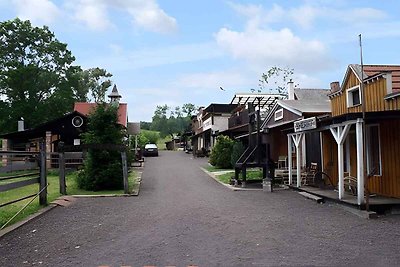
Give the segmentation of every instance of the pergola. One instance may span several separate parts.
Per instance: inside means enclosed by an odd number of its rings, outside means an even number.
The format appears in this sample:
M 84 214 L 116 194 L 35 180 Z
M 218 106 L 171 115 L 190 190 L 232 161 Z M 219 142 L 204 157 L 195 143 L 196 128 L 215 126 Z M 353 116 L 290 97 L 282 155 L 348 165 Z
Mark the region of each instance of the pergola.
M 282 94 L 274 94 L 254 93 L 239 93 L 235 94 L 231 102 L 231 104 L 244 105 L 246 105 L 250 103 L 255 107 L 259 107 L 261 109 L 269 110 L 275 103 L 278 100 L 286 98 L 286 96 Z

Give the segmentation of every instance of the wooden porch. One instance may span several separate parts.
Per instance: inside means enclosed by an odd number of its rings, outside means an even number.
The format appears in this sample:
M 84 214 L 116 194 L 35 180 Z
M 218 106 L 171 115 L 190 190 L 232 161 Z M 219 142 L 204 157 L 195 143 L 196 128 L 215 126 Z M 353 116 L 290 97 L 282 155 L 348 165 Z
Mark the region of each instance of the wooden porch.
M 338 193 L 336 190 L 322 189 L 310 186 L 303 186 L 299 188 L 295 186 L 289 185 L 290 188 L 300 191 L 309 193 L 331 201 L 357 207 L 361 209 L 365 209 L 365 204 L 358 205 L 357 196 L 346 193 L 343 195 L 342 199 L 339 199 Z M 381 213 L 394 208 L 400 208 L 400 199 L 374 195 L 369 198 L 369 205 L 371 210 Z

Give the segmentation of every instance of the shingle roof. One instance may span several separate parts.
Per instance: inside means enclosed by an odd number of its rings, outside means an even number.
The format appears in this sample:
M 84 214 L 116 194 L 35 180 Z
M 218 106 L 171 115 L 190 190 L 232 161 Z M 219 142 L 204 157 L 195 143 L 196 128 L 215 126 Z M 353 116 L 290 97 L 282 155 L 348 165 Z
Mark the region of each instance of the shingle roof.
M 94 110 L 97 105 L 96 103 L 76 102 L 74 105 L 74 111 L 77 111 L 87 116 L 88 115 Z M 127 113 L 127 104 L 125 103 L 119 103 L 118 114 L 118 123 L 124 126 L 127 127 L 128 116 Z
M 297 100 L 312 100 L 316 102 L 329 100 L 328 95 L 331 92 L 327 89 L 310 89 L 306 88 L 308 89 L 294 89 L 295 96 Z
M 363 66 L 364 72 L 364 80 L 377 75 L 380 74 L 390 72 L 392 75 L 392 86 L 393 92 L 399 92 L 400 90 L 400 65 L 365 65 Z M 357 64 L 350 64 L 349 66 L 351 67 L 360 80 L 361 80 L 361 65 Z
M 299 112 L 303 114 L 304 113 L 327 113 L 331 112 L 331 106 L 329 100 L 329 99 L 317 102 L 315 100 L 309 99 L 311 100 L 280 100 L 276 103 L 281 106 L 289 110 L 294 110 Z

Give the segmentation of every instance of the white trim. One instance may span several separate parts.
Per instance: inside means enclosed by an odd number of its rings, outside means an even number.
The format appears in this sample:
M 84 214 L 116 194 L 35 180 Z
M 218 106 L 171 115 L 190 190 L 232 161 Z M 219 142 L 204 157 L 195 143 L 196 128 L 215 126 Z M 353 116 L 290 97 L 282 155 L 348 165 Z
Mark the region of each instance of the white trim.
M 297 115 L 301 116 L 302 114 L 302 112 L 289 106 L 284 103 L 283 104 L 283 99 L 282 101 L 278 100 L 277 102 L 279 106 L 280 106 Z
M 288 162 L 289 178 L 289 185 L 293 184 L 292 183 L 292 152 L 292 137 L 289 135 L 287 135 L 288 141 Z
M 387 94 L 391 94 L 393 92 L 392 87 L 392 74 L 390 73 L 388 73 L 384 75 L 384 77 L 386 80 L 386 84 Z
M 362 101 L 362 98 L 360 89 L 360 85 L 357 85 L 350 88 L 346 89 L 346 96 L 347 104 L 347 108 L 354 107 L 361 105 Z M 355 104 L 353 102 L 353 100 L 352 93 L 356 91 L 358 91 L 359 95 L 359 102 L 361 103 Z M 351 94 L 351 98 L 350 96 Z
M 306 138 L 304 138 L 306 137 L 302 138 L 301 149 L 302 147 L 301 153 L 302 151 L 302 167 L 304 168 L 306 165 Z
M 277 121 L 283 119 L 284 113 L 284 112 L 283 108 L 279 108 L 281 109 L 276 110 L 274 114 L 274 121 Z
M 358 119 L 356 125 L 356 136 L 357 158 L 357 202 L 359 206 L 365 202 L 364 193 L 364 158 L 363 137 L 363 121 L 362 119 Z
M 320 149 L 321 165 L 321 171 L 324 172 L 324 160 L 323 145 L 323 135 L 322 131 L 318 134 L 320 134 Z
M 367 144 L 366 148 L 367 156 L 367 168 L 368 174 L 370 171 L 370 148 L 371 150 L 370 145 L 371 142 L 370 137 L 370 128 L 373 127 L 378 127 L 378 133 L 379 157 L 379 174 L 373 175 L 376 176 L 382 176 L 382 171 L 381 146 L 380 125 L 378 124 L 369 124 L 367 125 L 366 126 L 366 132 Z

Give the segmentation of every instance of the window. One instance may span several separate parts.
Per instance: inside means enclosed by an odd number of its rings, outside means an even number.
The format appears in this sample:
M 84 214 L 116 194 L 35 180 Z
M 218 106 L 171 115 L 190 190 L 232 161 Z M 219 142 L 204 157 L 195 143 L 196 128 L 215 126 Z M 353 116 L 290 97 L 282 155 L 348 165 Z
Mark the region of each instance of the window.
M 360 86 L 358 85 L 348 89 L 347 92 L 347 107 L 353 107 L 361 104 L 361 101 Z
M 380 142 L 379 125 L 367 125 L 367 137 L 366 135 L 367 141 L 367 166 L 368 174 L 379 175 L 381 175 L 381 159 Z
M 275 112 L 274 120 L 277 121 L 283 119 L 283 109 L 280 109 L 276 111 Z

